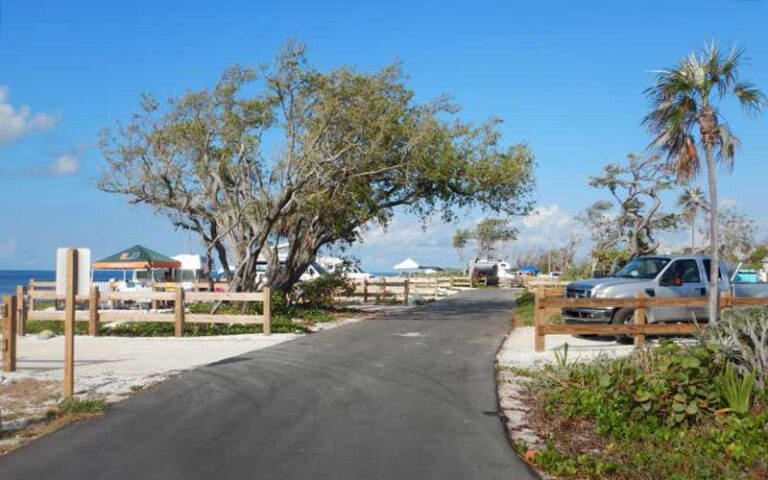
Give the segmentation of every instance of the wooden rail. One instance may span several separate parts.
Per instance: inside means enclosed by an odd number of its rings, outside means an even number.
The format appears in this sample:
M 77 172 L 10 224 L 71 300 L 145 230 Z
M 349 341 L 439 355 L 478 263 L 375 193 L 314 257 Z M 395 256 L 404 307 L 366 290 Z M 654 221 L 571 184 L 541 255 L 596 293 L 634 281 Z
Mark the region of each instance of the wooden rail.
M 387 299 L 393 300 L 398 303 L 408 304 L 410 296 L 415 294 L 432 296 L 436 298 L 441 295 L 445 295 L 447 290 L 473 287 L 479 284 L 487 285 L 486 279 L 473 280 L 468 277 L 446 277 L 413 277 L 404 279 L 383 277 L 374 279 L 364 279 L 355 283 L 356 290 L 342 298 L 362 298 L 364 304 L 372 300 L 377 303 Z
M 175 322 L 175 336 L 182 336 L 185 323 L 256 324 L 263 324 L 263 334 L 269 335 L 271 331 L 271 309 L 270 290 L 266 288 L 260 292 L 186 292 L 178 284 L 173 291 L 121 292 L 100 292 L 96 286 L 92 286 L 89 295 L 76 297 L 76 302 L 88 303 L 88 310 L 75 310 L 75 321 L 89 321 L 88 331 L 90 335 L 98 335 L 99 324 L 118 321 L 129 322 Z M 263 315 L 238 315 L 192 314 L 186 313 L 186 304 L 198 302 L 261 302 L 263 306 Z M 39 320 L 64 321 L 65 311 L 50 310 L 36 311 L 30 307 L 35 300 L 62 300 L 65 296 L 56 294 L 55 290 L 29 290 L 22 304 L 29 302 L 16 310 L 22 313 L 19 325 L 26 327 L 27 320 Z M 98 307 L 103 302 L 118 302 L 153 303 L 161 301 L 173 303 L 173 313 L 157 313 L 153 312 L 109 309 L 103 310 Z M 33 287 L 37 287 L 42 282 L 37 282 Z
M 656 307 L 704 307 L 708 305 L 708 297 L 648 297 L 641 293 L 633 298 L 566 298 L 549 294 L 562 295 L 561 288 L 547 292 L 544 287 L 539 287 L 535 290 L 534 311 L 535 337 L 535 351 L 540 352 L 545 350 L 545 336 L 555 334 L 590 335 L 634 335 L 635 346 L 644 344 L 646 335 L 678 334 L 692 334 L 701 330 L 702 326 L 693 321 L 674 323 L 646 323 L 646 309 Z M 568 307 L 573 308 L 594 308 L 599 309 L 632 308 L 635 312 L 633 324 L 595 324 L 573 325 L 551 325 L 547 323 L 548 314 Z M 727 294 L 721 297 L 720 308 L 768 306 L 768 298 L 749 297 L 734 298 Z

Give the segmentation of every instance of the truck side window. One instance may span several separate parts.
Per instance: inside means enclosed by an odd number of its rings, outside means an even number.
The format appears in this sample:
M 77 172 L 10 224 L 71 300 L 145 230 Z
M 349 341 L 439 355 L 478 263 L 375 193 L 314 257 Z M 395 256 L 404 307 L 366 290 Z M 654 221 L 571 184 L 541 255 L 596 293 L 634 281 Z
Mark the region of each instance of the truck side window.
M 671 286 L 677 285 L 674 279 L 679 279 L 680 284 L 689 283 L 701 283 L 701 277 L 695 260 L 680 260 L 673 262 L 665 272 L 661 280 L 661 284 Z
M 709 282 L 710 277 L 711 261 L 712 260 L 706 259 L 702 261 L 705 272 L 706 281 Z M 718 280 L 722 282 L 723 275 L 722 270 L 718 268 Z

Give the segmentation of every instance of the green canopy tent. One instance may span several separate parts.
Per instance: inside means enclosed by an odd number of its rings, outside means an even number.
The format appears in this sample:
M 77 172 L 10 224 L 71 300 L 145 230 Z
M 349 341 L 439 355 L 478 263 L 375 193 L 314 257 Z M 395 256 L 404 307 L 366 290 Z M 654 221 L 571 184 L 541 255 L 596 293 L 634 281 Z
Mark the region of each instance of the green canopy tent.
M 135 245 L 117 253 L 95 262 L 91 265 L 93 269 L 112 270 L 130 270 L 168 268 L 173 269 L 181 267 L 181 262 L 140 245 Z

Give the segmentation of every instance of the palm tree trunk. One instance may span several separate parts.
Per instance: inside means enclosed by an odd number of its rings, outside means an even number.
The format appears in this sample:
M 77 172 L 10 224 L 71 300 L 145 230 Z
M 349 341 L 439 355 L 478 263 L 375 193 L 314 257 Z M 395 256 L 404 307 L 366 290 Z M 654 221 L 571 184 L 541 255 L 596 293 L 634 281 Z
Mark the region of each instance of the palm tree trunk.
M 716 172 L 712 146 L 705 146 L 705 150 L 708 174 L 708 182 L 710 202 L 710 207 L 709 211 L 710 215 L 710 250 L 711 262 L 709 284 L 708 320 L 713 323 L 717 322 L 719 310 L 719 300 L 720 294 L 718 286 L 719 258 L 718 218 Z
M 697 216 L 693 215 L 691 221 L 691 254 L 695 253 L 695 235 L 696 217 Z

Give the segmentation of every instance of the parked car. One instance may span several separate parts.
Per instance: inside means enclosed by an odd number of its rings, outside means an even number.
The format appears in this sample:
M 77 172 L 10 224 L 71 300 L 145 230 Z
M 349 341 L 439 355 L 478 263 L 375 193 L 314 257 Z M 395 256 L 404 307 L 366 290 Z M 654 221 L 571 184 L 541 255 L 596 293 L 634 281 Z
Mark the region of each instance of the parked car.
M 565 289 L 565 297 L 570 298 L 633 298 L 640 292 L 651 297 L 707 297 L 711 258 L 706 255 L 662 255 L 636 258 L 620 270 L 610 277 L 575 281 L 568 284 Z M 564 308 L 561 313 L 566 324 L 620 324 L 633 322 L 634 308 Z M 691 307 L 655 307 L 646 310 L 646 321 L 650 323 L 690 321 L 706 322 L 708 318 L 707 306 Z M 738 268 L 734 270 L 733 275 L 729 275 L 725 264 L 721 262 L 719 269 L 719 291 L 728 292 L 734 297 L 768 297 L 768 283 L 743 283 L 734 281 Z

